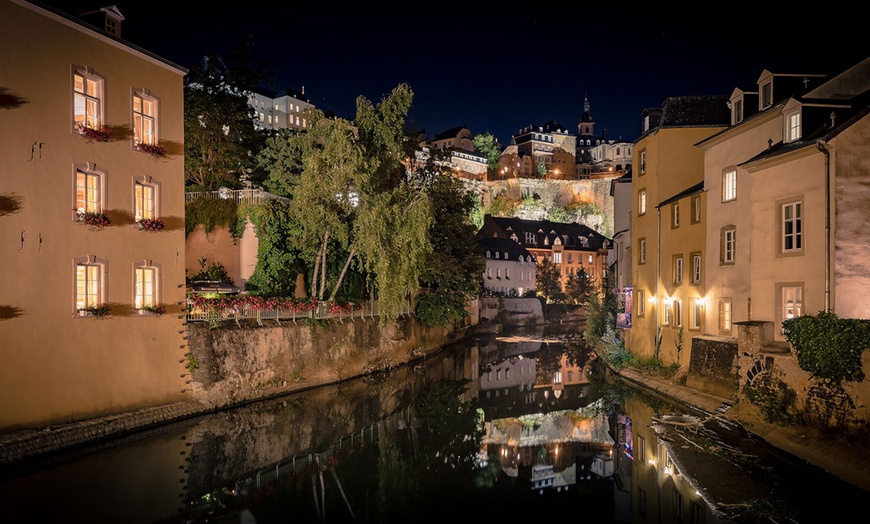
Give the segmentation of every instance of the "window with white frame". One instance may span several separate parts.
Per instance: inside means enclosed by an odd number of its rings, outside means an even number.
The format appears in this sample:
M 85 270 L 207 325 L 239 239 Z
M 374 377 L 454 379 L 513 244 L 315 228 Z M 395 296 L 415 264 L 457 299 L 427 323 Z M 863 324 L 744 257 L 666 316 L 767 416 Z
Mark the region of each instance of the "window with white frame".
M 663 321 L 662 319 L 664 325 L 670 325 L 671 321 L 671 307 L 673 303 L 669 301 L 666 301 L 663 308 Z
M 794 201 L 785 203 L 781 205 L 781 253 L 797 253 L 802 251 L 802 201 Z
M 764 109 L 772 105 L 772 99 L 773 95 L 772 91 L 773 89 L 772 82 L 767 82 L 762 86 L 761 93 L 761 109 Z
M 505 279 L 510 279 L 510 270 L 509 268 L 505 268 Z
M 720 264 L 734 264 L 736 259 L 736 227 L 732 225 L 727 225 L 720 229 Z
M 76 68 L 73 73 L 74 124 L 77 129 L 85 127 L 95 129 L 101 128 L 103 121 L 104 79 L 97 75 L 89 68 Z
M 139 309 L 146 307 L 156 306 L 160 303 L 159 290 L 159 286 L 160 268 L 149 260 L 145 260 L 134 264 L 134 308 Z
M 803 314 L 803 298 L 802 300 L 803 289 L 801 285 L 781 285 L 781 320 L 785 320 L 798 317 Z
M 553 262 L 556 264 L 561 264 L 562 260 L 562 253 L 560 252 L 554 252 L 553 255 Z
M 158 141 L 157 134 L 157 99 L 150 95 L 147 90 L 141 90 L 133 93 L 133 117 L 134 145 L 144 144 L 151 145 L 156 145 Z
M 737 183 L 737 173 L 735 169 L 730 169 L 723 172 L 722 179 L 722 202 L 728 202 L 736 199 Z
M 91 164 L 77 166 L 75 173 L 75 184 L 74 191 L 75 197 L 74 208 L 77 213 L 101 213 L 103 210 L 103 200 L 105 180 L 106 176 L 104 172 L 96 170 Z
M 491 267 L 487 267 L 486 271 L 486 275 L 488 279 L 491 279 L 492 275 L 491 269 L 492 269 Z
M 637 290 L 637 316 L 645 316 L 645 290 Z
M 677 300 L 673 300 L 673 325 L 676 327 L 682 326 L 681 315 L 681 301 Z
M 678 228 L 680 219 L 679 212 L 679 203 L 675 201 L 672 205 L 672 228 Z
M 700 284 L 701 280 L 702 257 L 700 253 L 692 253 L 692 278 L 691 282 L 694 284 Z
M 701 195 L 695 195 L 692 199 L 692 223 L 699 223 L 701 220 Z
M 742 97 L 734 101 L 732 105 L 732 124 L 740 123 L 743 119 L 743 102 Z
M 732 329 L 732 299 L 729 297 L 719 297 L 719 310 L 718 314 L 719 320 L 718 325 L 720 334 L 725 335 L 731 335 Z
M 643 216 L 646 212 L 646 189 L 641 189 L 638 194 L 638 214 Z
M 134 217 L 137 222 L 144 219 L 150 219 L 157 218 L 157 202 L 159 186 L 150 180 L 150 176 L 134 182 Z
M 640 173 L 641 175 L 645 174 L 646 170 L 646 152 L 647 151 L 643 150 L 639 152 L 640 162 Z
M 645 264 L 646 260 L 646 239 L 642 237 L 639 241 L 639 251 L 638 260 L 639 264 Z
M 93 256 L 89 256 L 75 259 L 75 307 L 77 311 L 85 308 L 99 306 L 105 304 L 105 285 L 107 261 Z
M 800 111 L 794 111 L 786 116 L 786 123 L 787 127 L 786 134 L 786 142 L 791 142 L 801 138 L 801 115 Z
M 673 281 L 674 285 L 678 285 L 682 284 L 683 276 L 683 255 L 678 255 L 674 257 L 673 274 Z
M 525 232 L 525 243 L 531 245 L 535 245 L 536 243 L 536 239 L 534 233 L 530 232 Z

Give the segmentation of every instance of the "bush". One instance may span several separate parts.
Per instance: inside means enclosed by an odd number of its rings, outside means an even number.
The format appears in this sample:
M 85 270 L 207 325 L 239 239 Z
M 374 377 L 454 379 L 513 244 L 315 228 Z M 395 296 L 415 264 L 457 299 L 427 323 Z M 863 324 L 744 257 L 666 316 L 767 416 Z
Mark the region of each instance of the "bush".
M 862 353 L 870 347 L 870 321 L 863 319 L 839 319 L 835 313 L 821 312 L 816 316 L 807 315 L 784 320 L 782 330 L 784 335 L 793 348 L 800 368 L 809 373 L 814 377 L 828 379 L 837 385 L 843 381 L 862 381 L 865 377 L 861 361 Z

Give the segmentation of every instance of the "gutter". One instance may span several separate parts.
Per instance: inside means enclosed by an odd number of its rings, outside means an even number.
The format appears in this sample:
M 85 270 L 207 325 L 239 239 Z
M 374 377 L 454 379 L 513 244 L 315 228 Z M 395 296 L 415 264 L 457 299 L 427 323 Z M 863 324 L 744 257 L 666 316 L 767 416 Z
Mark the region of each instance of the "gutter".
M 825 312 L 831 312 L 830 295 L 830 287 L 831 278 L 830 261 L 831 257 L 830 238 L 830 153 L 823 141 L 818 141 L 816 145 L 819 151 L 825 155 Z

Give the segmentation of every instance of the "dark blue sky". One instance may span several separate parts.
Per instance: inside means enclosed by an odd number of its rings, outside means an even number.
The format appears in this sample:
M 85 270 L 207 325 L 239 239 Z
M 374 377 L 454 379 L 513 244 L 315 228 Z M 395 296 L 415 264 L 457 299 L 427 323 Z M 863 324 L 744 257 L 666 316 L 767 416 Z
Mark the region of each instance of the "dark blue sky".
M 756 18 L 747 7 L 736 19 L 731 7 L 719 9 L 706 5 L 698 12 L 681 12 L 666 6 L 640 10 L 621 5 L 614 7 L 563 6 L 553 2 L 538 2 L 520 9 L 501 3 L 445 8 L 434 3 L 380 5 L 358 3 L 347 6 L 329 2 L 282 3 L 249 1 L 220 6 L 217 2 L 115 1 L 125 18 L 123 37 L 184 67 L 191 67 L 207 49 L 226 53 L 241 37 L 252 34 L 256 52 L 278 72 L 278 87 L 302 88 L 315 106 L 352 119 L 358 95 L 377 103 L 400 83 L 409 83 L 415 95 L 410 117 L 417 128 L 432 136 L 457 125 L 467 125 L 473 134 L 491 132 L 505 145 L 520 128 L 556 120 L 575 134 L 587 96 L 598 135 L 606 130 L 607 137 L 631 141 L 639 137 L 642 109 L 659 106 L 667 96 L 730 94 L 735 87 L 751 87 L 764 68 L 783 73 L 831 73 L 870 57 L 870 45 L 860 38 L 860 15 L 820 9 L 787 12 L 766 3 L 767 19 Z M 103 6 L 110 2 L 46 2 L 68 12 Z

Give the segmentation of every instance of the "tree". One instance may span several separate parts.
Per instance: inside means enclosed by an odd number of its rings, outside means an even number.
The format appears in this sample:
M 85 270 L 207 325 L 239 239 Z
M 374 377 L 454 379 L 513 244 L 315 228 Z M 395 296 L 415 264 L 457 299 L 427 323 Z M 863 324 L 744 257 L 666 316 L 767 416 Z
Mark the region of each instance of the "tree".
M 539 159 L 539 160 L 536 167 L 536 171 L 537 175 L 541 177 L 545 177 L 547 173 L 547 169 L 543 159 Z
M 586 272 L 582 270 L 578 270 L 572 275 L 568 279 L 565 286 L 565 293 L 569 301 L 575 304 L 583 305 L 587 305 L 591 294 L 594 290 L 594 284 L 592 280 Z
M 484 133 L 473 136 L 473 141 L 474 147 L 480 152 L 484 154 L 487 159 L 489 169 L 493 170 L 497 170 L 499 166 L 499 162 L 501 151 L 495 137 L 490 133 Z
M 298 224 L 294 219 L 288 204 L 278 200 L 269 200 L 259 206 L 250 206 L 250 218 L 255 228 L 258 241 L 257 265 L 246 285 L 246 289 L 262 296 L 286 297 L 295 295 L 297 276 L 305 271 L 305 266 L 298 250 L 294 248 L 292 240 L 298 233 Z
M 536 290 L 538 294 L 542 296 L 549 302 L 558 302 L 564 299 L 560 277 L 560 268 L 547 257 L 543 257 L 537 262 L 536 273 Z
M 253 40 L 249 37 L 239 41 L 233 49 L 224 57 L 214 52 L 207 51 L 202 62 L 193 67 L 187 77 L 184 92 L 185 172 L 186 185 L 214 191 L 222 186 L 237 187 L 240 179 L 253 165 L 254 154 L 261 148 L 265 135 L 253 127 L 254 110 L 248 104 L 249 93 L 260 83 L 270 80 L 272 73 L 264 62 L 256 60 L 252 51 Z

